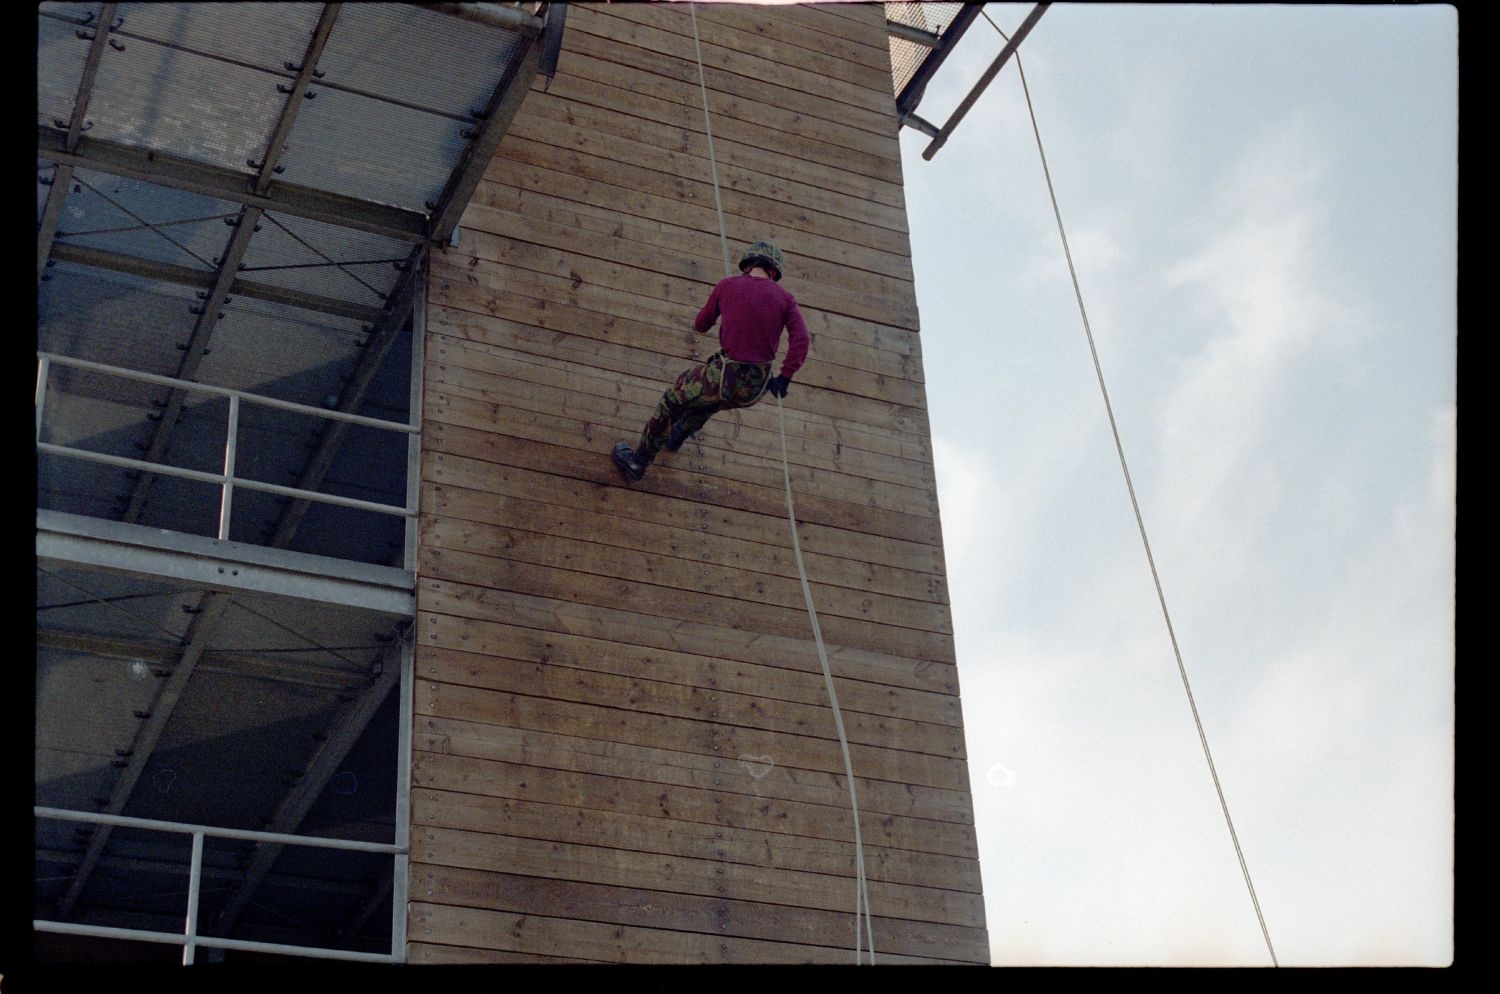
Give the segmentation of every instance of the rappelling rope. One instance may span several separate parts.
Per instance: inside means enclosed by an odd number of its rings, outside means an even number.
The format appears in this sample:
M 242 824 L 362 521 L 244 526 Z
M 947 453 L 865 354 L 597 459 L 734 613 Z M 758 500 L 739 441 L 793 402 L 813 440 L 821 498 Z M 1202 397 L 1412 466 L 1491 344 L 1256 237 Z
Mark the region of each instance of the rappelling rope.
M 850 753 L 826 650 L 815 610 L 797 531 L 790 477 L 784 422 L 784 408 L 777 396 L 780 438 L 787 505 L 794 555 L 837 730 L 849 789 L 854 828 L 856 865 L 855 962 L 859 965 L 862 956 L 860 920 L 863 915 L 870 965 L 874 964 L 873 926 L 871 918 L 855 783 Z M 696 20 L 696 3 L 689 3 L 693 35 L 703 106 L 717 217 L 726 277 L 732 274 L 711 125 L 703 62 Z
M 854 827 L 856 856 L 856 963 L 860 962 L 859 929 L 859 917 L 863 913 L 869 947 L 869 963 L 874 964 L 873 935 L 854 778 L 849 750 L 827 655 L 816 614 L 798 539 L 789 471 L 784 423 L 784 407 L 777 396 L 778 420 L 788 512 L 795 558 L 834 717 L 843 756 L 849 788 Z
M 1121 467 L 1180 675 L 1203 751 L 1263 937 L 1274 966 L 1279 965 L 1240 844 L 1211 754 L 1206 734 L 1196 704 L 1170 616 L 1116 423 L 1070 250 L 1019 53 L 1015 57 L 1052 206 L 1089 347 Z M 1008 37 L 983 10 L 980 11 L 1002 37 L 1009 41 Z
M 722 256 L 726 275 L 732 275 L 720 193 L 720 188 L 710 118 L 703 61 L 696 20 L 696 3 L 689 3 L 690 13 L 704 115 L 716 210 L 719 223 Z

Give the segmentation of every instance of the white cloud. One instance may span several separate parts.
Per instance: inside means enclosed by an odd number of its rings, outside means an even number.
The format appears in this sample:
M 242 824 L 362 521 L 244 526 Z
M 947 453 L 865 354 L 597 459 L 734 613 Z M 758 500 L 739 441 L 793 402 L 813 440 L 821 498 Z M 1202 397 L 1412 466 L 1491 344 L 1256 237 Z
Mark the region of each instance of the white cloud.
M 1028 58 L 1028 69 L 1095 337 L 1194 691 L 1276 947 L 1285 964 L 1440 963 L 1451 947 L 1453 399 L 1450 303 L 1432 296 L 1443 274 L 1393 288 L 1391 276 L 1427 264 L 1418 243 L 1368 238 L 1402 226 L 1373 222 L 1396 176 L 1349 139 L 1360 121 L 1399 132 L 1386 100 L 1283 82 L 1240 99 L 1227 80 L 1197 78 L 1222 49 L 1203 50 L 1199 66 L 1140 71 L 1147 38 L 1139 18 L 1057 8 L 1049 31 L 1109 22 L 1060 61 Z M 922 303 L 972 782 L 996 963 L 1266 963 L 1265 950 L 1187 707 L 1113 449 L 1019 90 L 1008 70 L 986 97 L 997 113 L 965 121 L 967 138 L 944 149 L 941 238 L 918 246 L 921 211 L 913 206 L 914 253 L 951 283 Z M 1230 9 L 1160 15 L 1197 43 L 1212 20 L 1225 46 L 1269 21 Z M 1284 47 L 1305 38 L 1307 24 L 1277 23 L 1261 39 L 1280 67 L 1343 78 L 1335 65 Z M 1087 94 L 1064 93 L 1071 69 L 1095 62 Z M 976 251 L 954 230 L 983 206 Z M 1344 45 L 1347 19 L 1322 37 Z M 1440 227 L 1445 213 L 1406 209 Z M 1196 81 L 1217 99 L 1186 92 Z

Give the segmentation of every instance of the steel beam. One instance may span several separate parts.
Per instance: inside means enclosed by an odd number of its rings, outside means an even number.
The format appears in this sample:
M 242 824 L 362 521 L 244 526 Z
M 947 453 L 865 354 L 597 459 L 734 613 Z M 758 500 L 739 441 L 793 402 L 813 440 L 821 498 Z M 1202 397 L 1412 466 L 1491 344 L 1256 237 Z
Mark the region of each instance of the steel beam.
M 972 3 L 963 5 L 942 34 L 941 45 L 929 52 L 897 97 L 898 115 L 916 110 L 927 85 L 971 24 L 981 14 L 982 4 Z
M 41 282 L 53 250 L 57 231 L 68 194 L 72 185 L 74 168 L 60 163 L 55 163 L 50 187 L 38 228 L 37 257 L 37 281 Z
M 375 677 L 358 696 L 341 710 L 332 721 L 327 734 L 294 787 L 282 801 L 272 818 L 269 832 L 288 835 L 300 825 L 365 730 L 373 716 L 401 679 L 402 631 L 397 631 L 391 642 L 374 659 Z M 227 900 L 215 923 L 215 932 L 229 935 L 246 906 L 268 874 L 285 847 L 283 842 L 258 843 L 246 867 L 243 881 L 234 895 Z
M 528 93 L 540 69 L 542 50 L 554 32 L 562 31 L 562 11 L 554 15 L 549 8 L 548 19 L 543 33 L 526 38 L 524 50 L 513 58 L 500 82 L 490 96 L 479 124 L 436 204 L 429 232 L 429 240 L 439 243 L 446 242 L 457 224 L 515 115 Z
M 258 168 L 260 172 L 252 188 L 253 194 L 264 195 L 270 187 L 281 155 L 309 86 L 317 72 L 317 64 L 326 46 L 341 5 L 337 3 L 325 4 L 291 88 L 287 101 L 270 138 Z
M 216 260 L 218 267 L 214 279 L 197 311 L 198 318 L 184 347 L 176 378 L 194 380 L 210 342 L 264 210 L 260 206 L 247 205 L 243 209 L 222 255 Z M 261 160 L 256 166 L 259 171 L 250 191 L 260 197 L 270 188 L 282 150 L 298 115 L 338 14 L 339 4 L 326 4 L 323 9 Z M 186 401 L 185 392 L 173 389 L 157 421 L 143 460 L 154 463 L 162 461 Z M 149 492 L 157 476 L 151 472 L 137 474 L 123 516 L 125 522 L 136 522 L 143 512 Z
M 271 881 L 277 886 L 304 892 L 335 895 L 346 898 L 355 899 L 370 893 L 368 885 L 350 881 L 329 880 L 281 874 L 272 876 Z M 107 855 L 100 858 L 96 867 L 114 870 L 126 875 L 147 874 L 180 874 L 184 868 L 182 862 L 138 856 Z M 226 887 L 231 887 L 243 876 L 237 868 L 221 867 L 205 864 L 202 871 L 205 882 L 221 883 Z M 65 865 L 76 865 L 80 857 L 78 852 L 39 848 L 35 852 L 36 861 Z M 375 886 L 389 888 L 389 881 L 377 880 Z
M 389 964 L 400 962 L 390 954 L 373 954 L 298 945 L 232 940 L 198 936 L 195 940 L 196 945 L 204 948 L 232 950 L 354 962 Z M 184 945 L 188 939 L 184 934 L 74 924 L 34 919 L 31 924 L 35 931 L 175 945 Z
M 369 682 L 366 674 L 320 662 L 311 662 L 221 650 L 203 652 L 198 663 L 198 670 L 206 672 L 219 672 L 270 680 L 280 683 L 340 690 L 350 690 L 365 687 Z M 139 659 L 163 670 L 176 667 L 180 650 L 178 646 L 135 639 L 111 637 L 89 633 L 39 627 L 36 632 L 37 648 L 117 659 Z
M 946 142 L 954 130 L 1003 66 L 1009 59 L 1048 7 L 1048 3 L 1037 3 L 1006 44 L 1000 53 L 966 96 L 922 153 L 923 160 L 930 160 Z
M 418 5 L 435 12 L 460 18 L 489 27 L 535 35 L 543 29 L 543 19 L 515 8 L 491 3 L 425 3 Z
M 942 35 L 896 21 L 886 20 L 886 30 L 888 35 L 920 45 L 931 49 L 939 47 L 942 43 Z
M 395 840 L 401 852 L 393 859 L 392 906 L 392 954 L 402 962 L 406 962 L 407 930 L 407 910 L 409 887 L 412 757 L 412 741 L 415 710 L 414 700 L 416 627 L 414 623 L 405 629 L 402 648 L 397 757 Z
M 230 591 L 253 591 L 367 610 L 396 619 L 414 616 L 413 575 L 409 570 L 255 546 L 46 510 L 37 511 L 36 557 L 39 562 L 169 578 L 197 588 Z
M 230 202 L 391 237 L 413 243 L 427 240 L 428 218 L 426 214 L 311 188 L 278 182 L 261 195 L 252 191 L 260 173 L 224 168 L 159 151 L 83 137 L 75 151 L 64 148 L 65 136 L 48 127 L 38 126 L 38 156 L 70 166 L 86 168 L 200 194 Z
M 395 862 L 405 857 L 397 856 L 382 872 L 369 895 L 360 908 L 348 922 L 339 929 L 339 934 L 345 938 L 356 936 L 374 914 L 382 908 L 389 898 L 394 904 Z M 404 960 L 404 943 L 397 945 L 393 933 L 393 942 L 392 955 L 400 955 Z M 405 916 L 405 908 L 400 908 L 400 914 L 403 921 Z
M 544 32 L 540 43 L 541 47 L 539 73 L 547 80 L 548 86 L 557 69 L 563 37 L 568 3 L 560 2 L 550 2 L 546 7 Z
M 205 290 L 211 289 L 215 276 L 214 271 L 196 269 L 85 246 L 57 243 L 51 255 L 55 260 L 142 277 L 147 279 Z M 231 283 L 230 294 L 369 323 L 378 321 L 384 312 L 380 309 L 297 290 L 239 279 Z
M 98 68 L 107 45 L 117 3 L 105 3 L 101 6 L 98 22 L 85 61 L 71 116 L 63 141 L 63 148 L 70 152 L 76 149 L 81 138 Z M 38 282 L 43 275 L 59 225 L 63 207 L 72 183 L 73 167 L 57 162 L 38 232 L 37 265 Z
M 263 211 L 257 207 L 244 207 L 222 256 L 218 260 L 218 269 L 201 305 L 197 309 L 198 317 L 187 342 L 180 345 L 184 352 L 175 375 L 178 379 L 191 380 L 195 378 L 203 356 L 207 353 L 214 329 Z M 143 458 L 145 462 L 158 463 L 162 461 L 186 400 L 185 392 L 175 389 L 170 391 Z M 124 522 L 135 523 L 143 512 L 150 488 L 157 476 L 149 471 L 137 474 L 123 517 Z
M 225 593 L 207 592 L 200 598 L 185 636 L 181 654 L 172 674 L 161 686 L 129 749 L 129 760 L 112 789 L 103 814 L 120 815 L 126 805 L 195 669 L 199 657 L 230 603 L 230 597 Z M 57 906 L 57 916 L 66 920 L 83 891 L 110 837 L 112 826 L 103 823 L 94 831 L 74 879 Z
M 420 245 L 413 248 L 402 275 L 378 321 L 369 330 L 371 334 L 333 410 L 352 413 L 361 405 L 371 383 L 410 313 L 425 275 L 427 260 L 427 245 Z M 326 428 L 294 485 L 297 489 L 315 491 L 319 490 L 348 432 L 348 424 L 336 421 Z M 278 522 L 269 544 L 274 548 L 287 548 L 313 502 L 300 498 L 289 505 Z M 410 412 L 409 417 L 418 416 L 416 412 Z

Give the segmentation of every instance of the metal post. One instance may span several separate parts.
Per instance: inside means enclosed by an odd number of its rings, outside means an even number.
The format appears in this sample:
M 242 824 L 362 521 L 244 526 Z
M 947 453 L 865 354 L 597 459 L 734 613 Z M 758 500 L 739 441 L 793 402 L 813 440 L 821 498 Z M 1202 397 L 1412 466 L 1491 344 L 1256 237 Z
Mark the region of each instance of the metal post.
M 185 933 L 186 939 L 183 952 L 183 965 L 192 965 L 194 960 L 197 932 L 197 923 L 202 872 L 202 861 L 204 842 L 204 833 L 196 830 L 193 834 L 193 840 Z
M 230 395 L 229 399 L 227 437 L 224 462 L 221 510 L 218 533 L 218 538 L 222 541 L 229 541 L 234 485 L 234 480 L 237 450 L 237 435 L 239 415 L 239 395 Z
M 424 272 L 414 290 L 411 318 L 412 332 L 410 355 L 411 371 L 408 423 L 413 430 L 408 437 L 406 507 L 408 515 L 405 525 L 403 568 L 414 571 L 416 567 L 416 550 L 418 534 L 418 512 L 420 490 L 421 436 L 425 353 L 426 277 Z
M 940 34 L 900 22 L 888 20 L 885 25 L 887 34 L 922 46 L 931 49 L 939 47 L 942 41 Z
M 42 434 L 43 412 L 50 369 L 50 359 L 46 356 L 42 356 L 39 360 L 37 382 L 35 392 L 36 443 L 40 443 Z
M 392 957 L 398 962 L 406 962 L 407 904 L 409 881 L 410 818 L 410 799 L 414 678 L 414 648 L 415 624 L 404 633 L 401 657 L 401 676 L 398 688 L 399 700 L 397 775 L 395 806 L 395 841 L 400 851 L 394 857 L 392 888 Z

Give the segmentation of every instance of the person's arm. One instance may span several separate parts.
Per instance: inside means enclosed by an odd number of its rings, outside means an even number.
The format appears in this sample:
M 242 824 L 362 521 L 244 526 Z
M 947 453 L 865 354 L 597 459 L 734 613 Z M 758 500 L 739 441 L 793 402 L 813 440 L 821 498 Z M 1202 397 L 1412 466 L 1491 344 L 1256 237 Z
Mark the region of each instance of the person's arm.
M 792 376 L 800 369 L 808 354 L 810 343 L 810 336 L 795 300 L 791 299 L 785 319 L 785 326 L 788 333 L 788 348 L 782 367 L 781 374 L 770 381 L 766 388 L 776 398 L 784 398 L 787 394 Z
M 715 286 L 707 301 L 696 317 L 694 323 L 694 330 L 700 333 L 708 332 L 720 315 L 719 303 L 721 283 Z
M 781 375 L 789 381 L 802 366 L 808 354 L 810 345 L 810 335 L 794 298 L 790 303 L 786 317 L 786 327 L 788 334 L 788 349 L 782 365 Z

